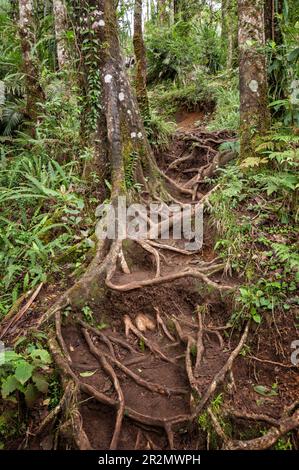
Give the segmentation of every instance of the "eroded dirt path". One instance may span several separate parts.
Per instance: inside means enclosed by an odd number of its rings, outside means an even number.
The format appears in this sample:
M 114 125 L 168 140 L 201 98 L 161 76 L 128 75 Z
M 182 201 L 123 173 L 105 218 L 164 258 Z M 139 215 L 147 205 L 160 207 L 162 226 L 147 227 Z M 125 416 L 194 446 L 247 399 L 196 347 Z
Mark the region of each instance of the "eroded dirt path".
M 277 335 L 275 331 L 256 330 L 248 323 L 233 329 L 230 323 L 234 300 L 230 288 L 241 283 L 240 279 L 226 278 L 221 261 L 213 250 L 216 234 L 212 221 L 205 215 L 203 248 L 190 255 L 184 249 L 184 241 L 163 240 L 163 246 L 157 244 L 144 247 L 129 241 L 123 247 L 124 259 L 129 260 L 126 266 L 119 262 L 110 282 L 119 289 L 107 289 L 103 303 L 91 299 L 87 316 L 80 311 L 67 313 L 58 325 L 60 346 L 64 351 L 66 361 L 63 365 L 52 343 L 52 352 L 65 380 L 65 395 L 53 419 L 45 418 L 46 410 L 39 411 L 39 426 L 36 430 L 36 415 L 32 422 L 33 448 L 66 448 L 73 439 L 80 449 L 199 449 L 214 448 L 227 443 L 216 426 L 219 418 L 232 439 L 249 438 L 260 435 L 259 430 L 270 428 L 285 412 L 286 406 L 298 399 L 298 375 L 296 370 L 282 364 L 289 345 L 289 329 L 284 329 L 282 321 L 279 343 L 282 353 L 277 350 Z M 156 157 L 160 167 L 169 178 L 168 184 L 174 199 L 186 202 L 202 200 L 214 189 L 211 182 L 202 182 L 203 170 L 209 170 L 218 154 L 218 147 L 221 142 L 235 139 L 229 131 L 210 133 L 194 125 L 199 116 L 192 115 L 183 120 L 169 149 Z M 280 385 L 279 394 L 268 397 L 259 397 L 253 387 L 260 383 L 270 388 L 276 383 Z M 190 275 L 198 270 L 207 274 L 207 279 Z M 68 377 L 72 378 L 78 390 L 68 388 Z M 153 283 L 156 274 L 158 280 L 174 277 L 171 281 Z M 246 358 L 249 350 L 251 356 L 263 357 L 262 361 Z M 191 274 L 175 279 L 175 275 L 185 271 Z M 122 286 L 134 286 L 122 293 Z M 79 393 L 75 406 L 72 398 Z M 185 194 L 181 188 L 189 189 Z M 74 427 L 78 432 L 73 436 Z

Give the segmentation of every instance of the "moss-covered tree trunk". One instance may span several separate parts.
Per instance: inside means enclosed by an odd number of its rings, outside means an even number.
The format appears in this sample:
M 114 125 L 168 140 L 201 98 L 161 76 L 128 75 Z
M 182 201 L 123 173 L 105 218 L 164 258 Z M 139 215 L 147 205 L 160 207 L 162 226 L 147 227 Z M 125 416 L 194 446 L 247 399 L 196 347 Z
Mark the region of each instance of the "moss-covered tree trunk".
M 39 108 L 38 103 L 43 102 L 45 97 L 39 81 L 39 69 L 37 61 L 34 55 L 33 49 L 36 43 L 35 38 L 34 11 L 34 0 L 19 0 L 19 32 L 20 36 L 24 70 L 26 79 L 26 114 L 31 120 L 36 121 L 39 114 Z
M 135 0 L 134 13 L 134 30 L 133 41 L 134 49 L 136 60 L 136 90 L 138 102 L 142 113 L 144 118 L 149 117 L 149 105 L 147 91 L 147 72 L 146 51 L 144 42 L 143 38 L 142 19 L 142 0 Z
M 267 99 L 267 82 L 266 59 L 263 49 L 265 45 L 264 12 L 264 0 L 239 0 L 238 5 L 239 27 L 239 62 L 240 84 L 240 115 L 241 123 L 240 127 L 241 135 L 241 158 L 245 158 L 254 154 L 254 133 L 264 133 L 269 129 L 270 121 L 270 117 Z
M 110 170 L 112 186 L 112 199 L 132 188 L 137 181 L 146 191 L 147 184 L 142 172 L 151 173 L 151 167 L 152 157 L 135 94 L 129 82 L 126 71 L 119 41 L 116 8 L 116 2 L 100 0 L 77 1 L 77 7 L 80 18 L 80 31 L 77 32 L 81 38 L 82 53 L 84 57 L 87 87 L 87 95 L 92 98 L 96 95 L 96 101 L 90 100 L 88 111 L 92 116 L 94 126 L 98 129 L 99 145 L 102 151 L 101 158 L 104 158 L 103 151 L 107 153 Z
M 53 8 L 55 29 L 56 45 L 58 66 L 60 70 L 64 68 L 64 66 L 68 64 L 69 60 L 69 55 L 66 37 L 66 33 L 68 24 L 67 17 L 67 11 L 66 6 L 63 0 L 53 0 Z

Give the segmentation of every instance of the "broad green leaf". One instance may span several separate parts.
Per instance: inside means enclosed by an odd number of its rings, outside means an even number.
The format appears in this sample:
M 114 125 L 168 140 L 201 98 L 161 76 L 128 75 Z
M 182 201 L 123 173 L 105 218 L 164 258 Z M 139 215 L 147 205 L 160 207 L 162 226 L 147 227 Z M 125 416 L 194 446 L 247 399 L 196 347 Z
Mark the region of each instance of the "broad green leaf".
M 258 324 L 260 324 L 262 320 L 261 315 L 257 313 L 254 313 L 252 317 L 254 321 Z
M 34 359 L 39 358 L 42 362 L 46 364 L 50 364 L 52 362 L 50 354 L 44 349 L 34 349 L 30 354 L 30 356 Z
M 18 381 L 23 385 L 31 378 L 34 368 L 31 364 L 26 361 L 20 361 L 17 366 L 15 372 L 15 376 Z
M 2 382 L 1 394 L 4 400 L 5 399 L 10 395 L 10 394 L 16 390 L 17 390 L 18 384 L 18 382 L 16 378 L 12 375 L 11 375 L 7 377 L 7 379 Z
M 97 370 L 93 371 L 89 371 L 81 372 L 80 375 L 82 377 L 90 377 L 94 375 L 97 371 Z
M 21 357 L 20 355 L 11 350 L 5 350 L 3 355 L 4 357 L 4 361 L 6 364 L 14 362 L 20 359 Z

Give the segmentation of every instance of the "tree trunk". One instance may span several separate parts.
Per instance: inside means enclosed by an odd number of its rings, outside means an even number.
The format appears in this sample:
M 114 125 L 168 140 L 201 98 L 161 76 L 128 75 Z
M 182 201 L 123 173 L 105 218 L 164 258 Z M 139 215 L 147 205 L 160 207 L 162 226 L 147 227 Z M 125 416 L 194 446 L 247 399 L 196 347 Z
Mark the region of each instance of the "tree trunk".
M 228 38 L 228 5 L 230 1 L 231 0 L 222 0 L 221 5 L 221 35 L 222 45 L 227 48 Z
M 268 130 L 270 122 L 270 116 L 267 104 L 267 76 L 265 55 L 262 50 L 265 45 L 264 18 L 264 4 L 262 0 L 238 0 L 239 27 L 239 50 L 240 96 L 241 142 L 241 158 L 254 155 L 253 133 L 263 133 Z
M 85 64 L 89 64 L 85 68 L 86 80 L 88 87 L 87 94 L 94 96 L 93 89 L 93 84 L 99 76 L 100 95 L 97 99 L 97 103 L 91 103 L 96 114 L 93 118 L 96 122 L 96 128 L 101 130 L 102 135 L 99 144 L 103 152 L 103 146 L 107 151 L 111 171 L 112 189 L 112 200 L 129 189 L 133 189 L 135 182 L 142 183 L 146 191 L 147 183 L 143 176 L 143 170 L 150 173 L 150 165 L 152 157 L 150 149 L 134 92 L 133 92 L 126 73 L 118 36 L 118 26 L 116 12 L 116 2 L 101 0 L 86 0 L 77 2 L 77 7 L 81 21 L 79 35 L 85 38 L 83 50 Z M 103 145 L 107 141 L 107 147 Z
M 149 116 L 149 105 L 147 93 L 147 75 L 146 52 L 143 38 L 142 23 L 142 0 L 135 0 L 134 17 L 134 32 L 133 41 L 136 60 L 136 90 L 138 102 L 143 116 L 145 118 Z
M 58 66 L 61 71 L 69 61 L 69 56 L 66 38 L 66 33 L 68 21 L 67 20 L 67 11 L 66 6 L 63 0 L 53 0 L 53 7 L 55 30 L 56 43 Z
M 283 37 L 279 17 L 278 19 L 277 15 L 282 15 L 283 11 L 283 0 L 265 0 L 265 41 L 273 41 L 277 47 L 271 49 L 270 66 L 281 53 L 280 47 L 283 43 Z M 273 100 L 285 99 L 286 97 L 285 91 L 283 87 L 278 86 L 277 79 L 277 69 L 272 69 L 269 74 L 268 78 L 270 94 Z
M 26 114 L 31 120 L 36 121 L 39 114 L 39 110 L 38 103 L 44 101 L 45 96 L 39 82 L 39 70 L 36 58 L 34 56 L 32 51 L 35 44 L 34 19 L 33 11 L 34 5 L 34 0 L 19 0 L 19 29 L 25 76 L 26 76 L 26 96 L 27 100 L 26 107 Z
M 167 23 L 169 19 L 168 14 L 166 9 L 168 0 L 159 0 L 157 1 L 158 17 L 158 23 L 159 21 L 160 25 L 163 25 Z
M 279 20 L 277 16 L 283 14 L 283 0 L 265 0 L 265 37 L 266 41 L 270 40 L 275 42 L 277 44 L 281 44 L 283 41 L 281 29 Z
M 226 66 L 229 71 L 234 65 L 234 60 L 238 54 L 236 52 L 238 48 L 238 37 L 237 14 L 237 4 L 236 0 L 228 0 L 227 11 L 227 35 L 228 39 L 227 46 L 227 55 Z

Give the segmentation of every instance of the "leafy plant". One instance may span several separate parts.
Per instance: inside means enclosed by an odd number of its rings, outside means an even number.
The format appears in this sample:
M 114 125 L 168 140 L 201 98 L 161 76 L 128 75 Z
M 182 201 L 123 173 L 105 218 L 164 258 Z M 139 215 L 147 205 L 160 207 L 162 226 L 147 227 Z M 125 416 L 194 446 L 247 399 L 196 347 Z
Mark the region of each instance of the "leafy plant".
M 86 305 L 82 308 L 82 312 L 85 319 L 88 323 L 93 323 L 94 319 L 93 316 L 93 312 L 91 308 L 87 305 Z
M 47 350 L 38 348 L 33 345 L 29 345 L 23 354 L 10 350 L 6 350 L 1 353 L 1 360 L 2 366 L 0 370 L 1 388 L 1 396 L 5 400 L 15 401 L 16 393 L 20 393 L 24 396 L 27 406 L 31 407 L 40 394 L 47 394 L 49 385 L 47 376 L 51 362 L 51 358 Z

